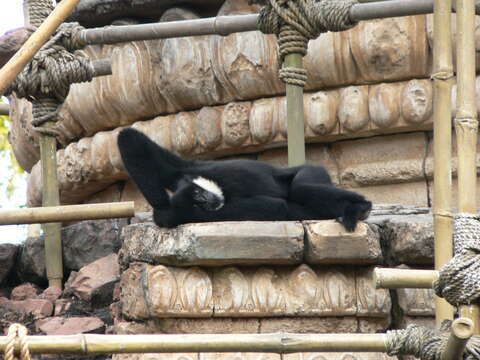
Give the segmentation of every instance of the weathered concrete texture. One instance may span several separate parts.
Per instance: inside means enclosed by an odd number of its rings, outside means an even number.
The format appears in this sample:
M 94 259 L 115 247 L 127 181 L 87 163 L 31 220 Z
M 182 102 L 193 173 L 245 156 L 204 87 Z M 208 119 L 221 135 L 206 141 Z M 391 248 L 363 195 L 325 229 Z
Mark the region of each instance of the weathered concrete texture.
M 83 221 L 62 229 L 63 253 L 64 266 L 66 270 L 78 270 L 82 267 L 98 259 L 113 253 L 117 253 L 121 246 L 120 234 L 121 230 L 128 222 L 126 219 L 105 219 L 107 220 Z M 20 259 L 17 270 L 21 279 L 38 283 L 44 282 L 46 278 L 44 252 L 44 239 L 42 235 L 39 237 L 28 237 L 22 247 Z
M 135 263 L 122 274 L 122 293 L 121 298 L 123 315 L 130 319 L 144 320 L 150 318 L 181 317 L 235 317 L 310 316 L 345 316 L 358 314 L 377 317 L 388 317 L 390 306 L 389 294 L 384 290 L 373 289 L 366 273 L 355 274 L 354 270 L 336 267 L 322 268 L 311 268 L 304 264 L 297 267 L 279 267 L 239 268 L 235 267 L 213 268 L 179 268 Z
M 12 244 L 0 244 L 0 284 L 5 280 L 6 280 L 9 274 L 12 269 L 16 259 L 17 253 L 19 246 Z
M 344 229 L 342 225 L 335 221 L 329 221 L 305 222 L 306 243 L 305 262 L 312 264 L 373 264 L 382 262 L 382 256 L 380 247 L 379 234 L 367 225 L 363 223 L 359 223 L 354 233 L 347 233 Z
M 389 254 L 387 255 L 390 264 L 424 264 L 429 265 L 433 264 L 433 248 L 434 244 L 433 235 L 433 221 L 431 215 L 411 215 L 409 216 L 391 216 L 386 219 L 380 225 L 380 231 L 383 232 L 383 238 L 389 249 Z M 378 222 L 373 216 L 370 221 Z
M 162 229 L 153 224 L 138 224 L 127 226 L 122 232 L 122 263 L 127 264 L 134 261 L 140 261 L 155 264 L 161 264 L 183 266 L 201 265 L 210 266 L 219 266 L 231 264 L 295 264 L 300 263 L 303 256 L 303 246 L 304 232 L 302 224 L 298 222 L 255 222 L 228 222 L 193 224 L 188 224 L 172 229 Z

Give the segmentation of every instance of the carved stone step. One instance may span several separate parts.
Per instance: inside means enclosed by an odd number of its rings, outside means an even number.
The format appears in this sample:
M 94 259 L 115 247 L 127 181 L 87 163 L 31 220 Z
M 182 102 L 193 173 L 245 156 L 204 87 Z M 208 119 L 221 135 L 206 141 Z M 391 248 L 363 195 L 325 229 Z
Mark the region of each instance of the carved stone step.
M 379 264 L 382 259 L 379 234 L 364 223 L 359 223 L 354 233 L 347 233 L 340 224 L 333 220 L 328 221 L 290 222 L 225 222 L 194 224 L 188 224 L 172 229 L 162 229 L 151 223 L 132 224 L 124 228 L 122 235 L 121 263 L 126 267 L 129 263 L 137 261 L 153 264 L 184 266 L 200 265 L 204 266 L 243 265 L 260 265 L 265 264 L 274 265 L 307 263 L 316 264 Z
M 310 267 L 305 264 L 294 267 L 257 267 L 185 268 L 149 265 L 144 263 L 134 263 L 122 274 L 121 287 L 121 302 L 123 316 L 128 319 L 139 320 L 174 317 L 179 318 L 242 317 L 274 317 L 297 316 L 302 317 L 335 316 L 350 316 L 388 318 L 390 313 L 391 301 L 388 289 L 374 289 L 369 269 L 348 267 Z

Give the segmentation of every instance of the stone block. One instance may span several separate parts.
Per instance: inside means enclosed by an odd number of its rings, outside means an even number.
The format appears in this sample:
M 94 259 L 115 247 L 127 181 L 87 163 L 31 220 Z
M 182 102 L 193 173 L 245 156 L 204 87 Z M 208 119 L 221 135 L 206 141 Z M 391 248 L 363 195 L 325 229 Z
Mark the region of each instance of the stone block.
M 361 194 L 374 203 L 381 204 L 394 204 L 411 205 L 425 207 L 429 205 L 429 196 L 427 182 L 423 180 L 419 181 L 407 182 L 391 184 L 379 184 L 377 185 L 347 188 L 349 190 L 357 192 Z
M 351 268 L 327 267 L 311 268 L 305 264 L 295 267 L 269 267 L 249 268 L 227 267 L 208 269 L 195 267 L 187 268 L 169 267 L 161 265 L 155 266 L 137 263 L 122 274 L 122 293 L 121 298 L 123 314 L 128 318 L 139 320 L 153 318 L 178 317 L 259 317 L 286 316 L 341 316 L 354 315 L 358 312 L 357 293 L 371 292 L 371 288 L 360 290 L 356 284 L 355 272 Z M 363 307 L 375 309 L 365 314 L 375 313 L 375 316 L 382 316 L 381 312 L 390 299 L 372 297 L 376 304 L 364 304 Z M 371 299 L 364 295 L 367 302 Z
M 71 283 L 70 288 L 73 293 L 84 301 L 93 301 L 103 303 L 105 303 L 112 300 L 114 284 L 120 279 L 120 274 L 118 262 L 118 258 L 116 254 L 110 254 L 80 269 Z
M 305 222 L 306 244 L 305 258 L 307 263 L 314 264 L 377 264 L 382 262 L 382 256 L 380 246 L 380 238 L 379 233 L 371 229 L 366 223 L 358 223 L 355 233 L 346 232 L 342 225 L 334 220 L 329 221 L 311 222 Z
M 15 287 L 12 291 L 10 297 L 11 300 L 16 300 L 16 301 L 20 300 L 33 299 L 38 298 L 41 292 L 41 290 L 37 285 L 30 283 L 25 283 Z
M 372 272 L 374 268 L 355 267 L 356 277 L 356 288 L 357 310 L 357 316 L 373 318 L 389 318 L 392 304 L 389 289 L 377 289 L 374 287 L 373 276 Z
M 122 236 L 123 240 L 122 253 L 122 264 L 127 264 L 133 261 L 147 262 L 153 264 L 161 264 L 183 266 L 201 265 L 210 266 L 216 266 L 234 264 L 295 264 L 301 262 L 303 255 L 303 244 L 304 232 L 302 224 L 298 222 L 256 222 L 229 222 L 188 224 L 172 229 L 166 229 L 160 228 L 151 223 L 130 225 L 124 229 Z
M 393 264 L 425 264 L 429 265 L 433 264 L 434 245 L 433 234 L 433 221 L 431 215 L 411 215 L 407 216 L 391 216 L 380 226 L 380 230 L 384 239 L 390 246 L 390 258 Z
M 0 264 L 3 264 L 0 268 L 0 283 L 6 280 L 10 272 L 13 268 L 17 254 L 18 249 L 18 245 L 10 244 L 0 244 Z
M 423 316 L 435 316 L 435 297 L 433 289 L 416 289 L 406 288 L 404 289 L 396 289 L 398 300 L 399 305 L 405 315 L 414 317 Z
M 32 316 L 36 319 L 39 319 L 47 317 L 53 314 L 53 303 L 47 300 L 43 299 L 37 299 L 15 300 L 9 300 L 1 297 L 0 301 L 0 305 L 10 310 L 22 313 L 34 315 Z
M 259 332 L 263 333 L 290 332 L 295 333 L 352 333 L 358 331 L 358 323 L 357 318 L 349 316 L 350 317 L 295 317 L 273 318 L 261 318 L 260 323 Z
M 379 353 L 371 352 L 373 353 L 364 352 L 366 353 L 344 352 L 316 352 L 314 353 L 301 353 L 287 354 L 283 355 L 283 360 L 336 360 L 386 360 L 390 359 L 391 360 L 396 359 L 396 357 L 391 357 L 383 353 Z
M 45 319 L 39 320 L 35 323 L 37 330 L 48 335 L 71 335 L 83 333 L 102 333 L 105 326 L 104 322 L 100 319 L 95 317 L 72 317 L 68 318 L 58 317 L 53 317 Z

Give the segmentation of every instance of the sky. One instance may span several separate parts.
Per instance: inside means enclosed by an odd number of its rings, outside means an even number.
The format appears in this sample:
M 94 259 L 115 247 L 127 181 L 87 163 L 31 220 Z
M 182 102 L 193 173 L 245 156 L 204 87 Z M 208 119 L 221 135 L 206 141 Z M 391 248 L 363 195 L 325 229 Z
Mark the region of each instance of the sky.
M 9 176 L 8 166 L 10 159 L 6 156 L 0 156 L 0 209 L 6 209 L 17 208 L 26 204 L 26 190 L 25 177 L 20 178 L 16 183 L 16 191 L 10 199 L 7 197 L 5 184 Z M 0 17 L 0 35 L 3 35 L 6 31 L 23 26 L 23 0 L 8 0 L 2 2 Z M 24 240 L 26 236 L 26 226 L 0 226 L 0 243 L 8 242 L 9 243 L 18 243 Z

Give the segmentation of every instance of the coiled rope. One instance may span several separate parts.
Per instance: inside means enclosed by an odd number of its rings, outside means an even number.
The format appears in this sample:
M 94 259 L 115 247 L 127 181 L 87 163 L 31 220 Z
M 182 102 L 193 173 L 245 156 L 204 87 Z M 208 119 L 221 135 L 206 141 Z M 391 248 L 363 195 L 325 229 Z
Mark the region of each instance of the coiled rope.
M 251 3 L 261 3 L 265 5 L 261 10 L 258 21 L 258 27 L 264 33 L 268 34 L 272 33 L 277 35 L 279 48 L 280 62 L 289 54 L 298 53 L 304 57 L 307 53 L 309 40 L 317 38 L 321 33 L 329 31 L 343 31 L 354 27 L 357 23 L 351 20 L 349 15 L 352 7 L 358 0 L 265 0 L 267 1 L 251 1 Z M 305 69 L 289 67 L 283 67 L 279 72 L 279 76 L 284 83 L 293 84 L 304 88 L 307 78 L 307 73 Z
M 27 337 L 28 331 L 26 327 L 20 324 L 16 323 L 9 326 L 6 338 L 6 343 L 4 351 L 4 356 L 5 360 L 14 360 L 16 359 L 14 351 L 15 349 L 15 344 L 17 340 L 20 345 L 20 360 L 31 360 L 30 353 L 28 346 Z

